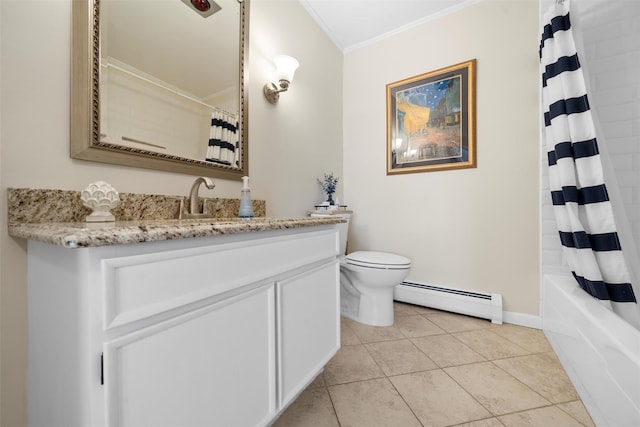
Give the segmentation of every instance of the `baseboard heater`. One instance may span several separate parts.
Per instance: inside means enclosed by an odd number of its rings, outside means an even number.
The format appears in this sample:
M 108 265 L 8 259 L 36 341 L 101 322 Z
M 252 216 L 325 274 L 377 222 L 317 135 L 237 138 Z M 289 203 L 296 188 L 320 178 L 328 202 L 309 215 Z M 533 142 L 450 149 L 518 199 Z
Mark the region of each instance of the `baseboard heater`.
M 502 295 L 493 293 L 486 294 L 451 288 L 446 288 L 412 282 L 404 281 L 394 288 L 394 299 L 399 301 L 471 316 L 488 319 L 493 323 L 498 324 L 502 324 Z

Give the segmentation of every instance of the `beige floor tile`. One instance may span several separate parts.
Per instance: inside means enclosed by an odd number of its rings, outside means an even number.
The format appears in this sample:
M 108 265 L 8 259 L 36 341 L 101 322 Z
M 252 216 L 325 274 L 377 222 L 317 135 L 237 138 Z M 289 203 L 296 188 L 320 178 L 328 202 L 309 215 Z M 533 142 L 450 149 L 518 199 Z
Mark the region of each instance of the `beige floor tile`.
M 473 364 L 444 368 L 447 373 L 485 407 L 495 415 L 500 415 L 534 408 L 549 405 L 548 401 L 512 376 L 501 369 L 491 362 Z
M 341 427 L 420 427 L 421 425 L 402 398 L 386 378 L 383 378 L 328 387 Z
M 324 372 L 324 379 L 327 385 L 332 385 L 383 377 L 383 373 L 369 353 L 362 344 L 353 346 L 344 346 L 338 352 L 329 362 L 326 366 Z
M 553 406 L 539 408 L 517 413 L 500 416 L 499 419 L 506 427 L 539 427 L 543 426 L 556 427 L 584 427 L 584 426 L 561 410 Z
M 571 401 L 579 398 L 571 382 L 559 361 L 553 353 L 539 353 L 541 354 L 530 355 L 499 360 L 495 360 L 494 363 L 515 377 L 551 402 L 558 403 Z
M 473 317 L 441 311 L 437 311 L 439 312 L 423 314 L 426 317 L 441 328 L 450 333 L 487 328 L 492 326 L 491 322 L 485 319 L 481 319 Z
M 324 374 L 322 373 L 324 372 L 320 373 L 308 387 L 310 388 L 325 387 L 326 387 L 326 383 L 324 379 Z
M 351 329 L 362 343 L 366 343 L 388 341 L 406 338 L 395 326 L 382 327 L 366 325 L 346 318 L 346 323 Z
M 416 305 L 415 304 L 414 309 L 418 314 L 425 315 L 432 315 L 440 313 L 446 313 L 444 311 L 432 308 Z
M 394 313 L 396 316 L 420 314 L 432 314 L 441 313 L 442 311 L 430 308 L 412 304 L 394 301 Z
M 273 427 L 307 427 L 311 426 L 318 427 L 340 427 L 327 389 L 323 388 L 309 388 L 302 392 L 301 394 L 273 425 Z
M 341 345 L 356 345 L 361 343 L 357 336 L 350 326 L 348 319 L 342 317 L 340 326 L 341 340 Z
M 453 426 L 451 427 L 504 427 L 504 423 L 503 425 L 497 418 L 490 418 L 488 419 L 480 420 Z
M 446 367 L 485 361 L 486 359 L 482 356 L 451 335 L 436 335 L 410 339 L 413 343 L 440 367 Z
M 407 337 L 418 337 L 442 334 L 446 333 L 445 331 L 430 321 L 426 317 L 419 315 L 408 315 L 396 317 L 394 326 Z
M 361 426 L 368 427 L 436 426 L 441 425 L 460 427 L 550 427 L 595 426 L 543 334 L 538 330 L 512 325 L 493 325 L 487 321 L 409 304 L 394 302 L 396 321 L 393 327 L 371 327 L 342 317 L 342 348 L 319 375 L 276 422 L 275 427 Z M 421 317 L 442 330 L 436 335 L 414 336 L 437 331 L 429 324 L 417 318 Z M 495 360 L 489 362 L 480 352 Z
M 429 371 L 396 376 L 388 378 L 393 384 L 423 425 L 432 427 L 445 426 L 485 418 L 492 415 L 443 371 L 439 369 Z
M 575 401 L 554 405 L 564 411 L 587 427 L 596 427 L 588 412 L 580 399 Z
M 454 333 L 453 335 L 468 346 L 488 359 L 492 360 L 529 354 L 530 352 L 501 336 L 494 333 L 492 329 L 478 330 Z
M 365 346 L 373 358 L 387 376 L 403 374 L 428 370 L 439 367 L 432 361 L 409 340 L 400 340 L 366 344 Z
M 503 324 L 492 328 L 491 331 L 511 341 L 532 353 L 539 353 L 552 351 L 552 348 L 544 334 L 541 330 L 509 324 Z
M 418 314 L 417 310 L 415 310 L 415 306 L 411 304 L 404 303 L 396 301 L 395 300 L 393 304 L 394 312 L 394 317 L 401 316 Z

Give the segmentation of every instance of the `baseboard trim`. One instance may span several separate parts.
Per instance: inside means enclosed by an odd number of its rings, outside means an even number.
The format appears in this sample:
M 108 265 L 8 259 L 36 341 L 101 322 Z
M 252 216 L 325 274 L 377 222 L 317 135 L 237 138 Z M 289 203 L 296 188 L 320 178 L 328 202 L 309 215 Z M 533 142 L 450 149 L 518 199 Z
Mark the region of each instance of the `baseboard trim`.
M 539 316 L 529 314 L 513 312 L 503 311 L 503 322 L 536 329 L 542 329 L 542 318 Z

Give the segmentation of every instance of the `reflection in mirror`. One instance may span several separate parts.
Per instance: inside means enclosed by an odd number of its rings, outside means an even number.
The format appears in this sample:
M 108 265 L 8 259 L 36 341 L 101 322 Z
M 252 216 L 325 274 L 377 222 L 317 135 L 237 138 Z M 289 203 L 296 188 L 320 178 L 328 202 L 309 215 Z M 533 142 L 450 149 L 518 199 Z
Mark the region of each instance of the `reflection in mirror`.
M 247 114 L 243 67 L 247 62 L 248 36 L 248 0 L 209 0 L 212 12 L 202 14 L 194 8 L 190 0 L 78 0 L 73 3 L 72 157 L 77 158 L 199 175 L 234 178 L 248 174 Z

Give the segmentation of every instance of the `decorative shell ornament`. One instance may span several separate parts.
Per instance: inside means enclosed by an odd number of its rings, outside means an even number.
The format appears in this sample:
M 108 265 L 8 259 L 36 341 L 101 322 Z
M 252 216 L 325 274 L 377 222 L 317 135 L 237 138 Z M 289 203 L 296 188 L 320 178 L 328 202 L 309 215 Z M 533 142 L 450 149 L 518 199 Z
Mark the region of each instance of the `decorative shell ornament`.
M 85 218 L 87 222 L 111 222 L 115 221 L 115 216 L 109 211 L 120 203 L 119 194 L 111 185 L 103 181 L 97 181 L 90 184 L 86 189 L 81 192 L 81 199 L 84 206 L 91 208 L 93 212 Z

